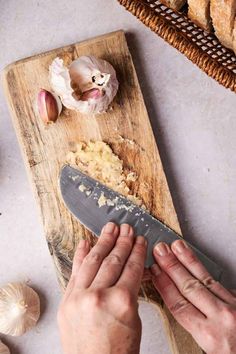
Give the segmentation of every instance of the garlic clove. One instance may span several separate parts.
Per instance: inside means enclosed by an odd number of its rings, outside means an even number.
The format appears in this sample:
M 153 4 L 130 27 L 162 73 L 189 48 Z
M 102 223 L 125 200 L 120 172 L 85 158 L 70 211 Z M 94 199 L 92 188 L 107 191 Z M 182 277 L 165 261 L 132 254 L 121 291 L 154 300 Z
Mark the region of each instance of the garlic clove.
M 96 88 L 92 88 L 94 89 L 89 89 L 91 90 L 86 91 L 80 96 L 80 100 L 83 101 L 88 101 L 90 99 L 97 99 L 103 96 L 104 92 Z
M 38 101 L 37 99 L 38 104 L 38 108 L 39 114 L 45 124 L 48 124 L 56 121 L 62 110 L 62 105 L 60 99 L 54 94 L 42 88 L 38 94 Z
M 9 349 L 5 344 L 0 341 L 0 354 L 10 354 L 10 350 Z
M 14 336 L 18 336 L 23 334 L 27 331 L 34 327 L 38 320 L 40 315 L 40 304 L 39 297 L 33 289 L 22 283 L 11 283 L 1 288 L 0 289 L 0 333 L 7 334 Z

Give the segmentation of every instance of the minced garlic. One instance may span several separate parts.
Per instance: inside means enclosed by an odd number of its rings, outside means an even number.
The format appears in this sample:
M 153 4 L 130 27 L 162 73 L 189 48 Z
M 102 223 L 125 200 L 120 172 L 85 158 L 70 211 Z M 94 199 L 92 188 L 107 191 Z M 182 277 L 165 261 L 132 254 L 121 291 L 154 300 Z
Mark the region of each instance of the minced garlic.
M 81 192 L 87 191 L 86 190 L 86 186 L 82 184 L 80 184 L 78 188 Z
M 102 192 L 99 199 L 98 198 L 98 203 L 99 207 L 101 207 L 105 205 L 106 205 L 107 199 L 104 194 L 103 192 Z
M 67 162 L 71 165 L 79 168 L 83 172 L 119 193 L 125 196 L 140 207 L 143 203 L 141 199 L 135 195 L 133 195 L 128 182 L 133 182 L 137 180 L 137 176 L 135 172 L 130 171 L 127 176 L 125 174 L 123 170 L 123 161 L 114 153 L 109 145 L 102 141 L 96 141 L 94 142 L 90 141 L 86 144 L 81 142 L 76 145 L 75 152 L 70 152 L 67 157 Z M 109 205 L 105 198 L 104 194 L 102 193 L 98 201 L 99 207 L 106 204 Z M 110 205 L 114 201 L 109 201 Z M 82 185 L 78 188 L 81 190 Z
M 126 180 L 128 181 L 135 182 L 137 180 L 137 176 L 135 172 L 132 172 L 128 173 Z

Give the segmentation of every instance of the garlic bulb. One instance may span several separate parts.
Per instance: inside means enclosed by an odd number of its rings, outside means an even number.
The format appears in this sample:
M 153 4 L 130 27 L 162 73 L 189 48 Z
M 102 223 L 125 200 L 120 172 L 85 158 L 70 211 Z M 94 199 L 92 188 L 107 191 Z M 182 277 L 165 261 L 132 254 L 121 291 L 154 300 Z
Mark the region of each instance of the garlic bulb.
M 61 99 L 64 106 L 70 109 L 89 114 L 93 113 L 95 114 L 105 112 L 115 96 L 119 85 L 116 77 L 116 73 L 111 64 L 104 60 L 96 58 L 92 56 L 81 56 L 70 64 L 69 68 L 65 67 L 62 59 L 58 58 L 54 59 L 49 68 L 49 79 L 53 90 Z
M 10 354 L 10 350 L 9 349 L 5 344 L 0 341 L 0 354 Z
M 32 289 L 26 285 L 22 283 L 11 283 L 1 288 L 0 289 L 0 332 L 4 334 L 8 334 L 14 336 L 18 336 L 23 334 L 30 329 L 35 325 L 39 318 L 40 312 L 40 303 L 39 298 L 36 292 Z

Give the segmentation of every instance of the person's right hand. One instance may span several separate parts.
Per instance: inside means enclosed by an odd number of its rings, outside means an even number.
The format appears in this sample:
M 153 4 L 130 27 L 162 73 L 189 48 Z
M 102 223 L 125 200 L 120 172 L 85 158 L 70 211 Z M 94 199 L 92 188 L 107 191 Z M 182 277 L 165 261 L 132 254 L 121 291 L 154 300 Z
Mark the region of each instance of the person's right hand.
M 158 264 L 152 266 L 153 281 L 154 285 L 159 292 L 170 311 L 178 322 L 189 332 L 204 351 L 208 354 L 236 354 L 236 296 L 226 289 L 218 282 L 214 280 L 183 240 L 177 240 L 170 247 L 164 243 L 157 244 L 154 249 L 154 255 L 155 259 Z
M 81 240 L 75 253 L 71 277 L 58 312 L 58 319 L 64 353 L 69 354 L 92 354 L 97 353 L 108 354 L 139 354 L 141 335 L 141 322 L 138 312 L 138 295 L 142 278 L 147 249 L 147 243 L 143 236 L 134 237 L 134 231 L 129 225 L 123 224 L 119 227 L 113 223 L 108 223 L 103 229 L 97 243 L 91 250 L 87 240 Z

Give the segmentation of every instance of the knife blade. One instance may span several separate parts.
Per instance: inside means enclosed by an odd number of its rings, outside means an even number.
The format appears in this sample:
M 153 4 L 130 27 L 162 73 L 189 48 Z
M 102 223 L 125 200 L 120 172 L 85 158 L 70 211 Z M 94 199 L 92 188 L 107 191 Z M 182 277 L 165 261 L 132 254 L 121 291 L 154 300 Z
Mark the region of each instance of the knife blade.
M 86 228 L 99 237 L 103 227 L 107 222 L 112 221 L 119 225 L 126 222 L 134 228 L 135 235 L 142 235 L 148 240 L 147 255 L 145 267 L 150 268 L 154 263 L 153 248 L 157 242 L 164 242 L 169 244 L 178 239 L 183 238 L 163 223 L 152 216 L 149 212 L 134 204 L 128 199 L 78 170 L 68 165 L 64 165 L 60 172 L 59 183 L 62 197 L 66 206 L 70 211 Z M 209 272 L 216 280 L 220 279 L 222 272 L 222 268 L 195 247 L 187 242 L 198 258 L 204 265 Z

